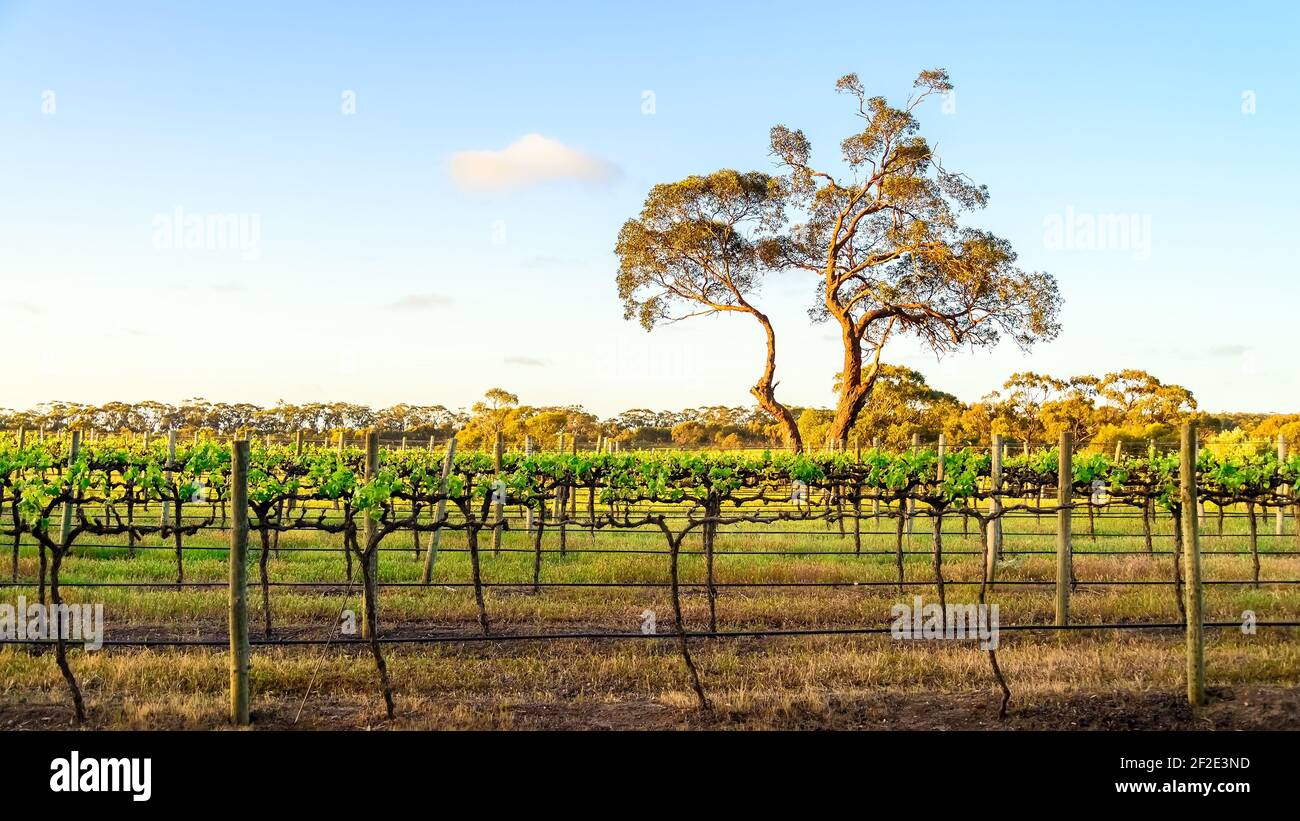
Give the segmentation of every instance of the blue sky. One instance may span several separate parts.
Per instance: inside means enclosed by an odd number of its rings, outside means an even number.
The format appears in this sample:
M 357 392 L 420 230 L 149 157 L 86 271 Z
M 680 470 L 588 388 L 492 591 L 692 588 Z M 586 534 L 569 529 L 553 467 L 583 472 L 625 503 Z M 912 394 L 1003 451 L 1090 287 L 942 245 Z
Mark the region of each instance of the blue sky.
M 1300 171 L 1295 149 L 1300 106 L 1294 39 L 1300 20 L 1293 4 L 936 3 L 907 18 L 896 4 L 576 4 L 0 2 L 0 315 L 15 364 L 0 406 L 23 407 L 45 400 L 353 401 L 379 405 L 402 401 L 463 407 L 496 385 L 532 404 L 579 403 L 608 416 L 626 408 L 745 404 L 762 360 L 758 328 L 742 316 L 695 320 L 647 333 L 623 319 L 614 286 L 614 238 L 653 184 L 724 167 L 771 170 L 766 133 L 777 122 L 806 130 L 823 165 L 855 126 L 849 101 L 833 92 L 837 76 L 856 70 L 871 91 L 901 101 L 918 70 L 945 66 L 957 86 L 947 112 L 938 100 L 920 110 L 923 133 L 938 144 L 945 163 L 989 186 L 992 202 L 969 221 L 1011 239 L 1025 267 L 1054 272 L 1065 300 L 1062 337 L 1025 355 L 1010 345 L 936 359 L 908 343 L 890 349 L 885 359 L 922 369 L 935 385 L 972 401 L 1020 369 L 1065 375 L 1139 367 L 1191 388 L 1207 409 L 1296 410 L 1300 371 L 1294 366 Z M 815 282 L 795 272 L 770 276 L 759 301 L 778 325 L 780 397 L 791 404 L 828 405 L 840 355 L 834 331 L 805 318 Z M 499 150 L 538 134 L 599 170 L 526 186 L 486 191 L 452 179 L 456 153 Z M 1046 229 L 1056 217 L 1133 214 L 1143 241 L 1112 249 L 1061 248 Z M 189 217 L 243 219 L 244 247 L 170 247 L 158 234 L 177 211 Z

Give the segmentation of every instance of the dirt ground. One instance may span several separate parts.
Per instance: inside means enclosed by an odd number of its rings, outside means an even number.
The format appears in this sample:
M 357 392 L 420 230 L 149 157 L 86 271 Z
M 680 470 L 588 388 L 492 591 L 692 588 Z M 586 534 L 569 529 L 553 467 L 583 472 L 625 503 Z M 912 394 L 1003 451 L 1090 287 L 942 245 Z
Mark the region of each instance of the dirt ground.
M 652 701 L 624 701 L 601 703 L 545 703 L 432 705 L 399 698 L 397 719 L 387 722 L 375 706 L 325 699 L 314 701 L 295 724 L 297 701 L 264 702 L 253 715 L 256 729 L 503 729 L 526 730 L 742 730 L 746 729 L 831 730 L 1300 730 L 1300 688 L 1243 687 L 1211 691 L 1211 703 L 1199 711 L 1189 707 L 1181 694 L 1156 692 L 1074 694 L 1013 701 L 1007 721 L 998 721 L 995 695 L 983 692 L 932 694 L 873 693 L 830 698 L 813 708 L 790 707 L 776 713 L 746 714 L 718 704 L 710 712 Z M 65 704 L 0 704 L 0 730 L 72 728 L 71 712 Z M 91 711 L 89 727 L 103 726 L 104 712 L 112 712 L 112 704 L 101 704 Z M 159 729 L 194 728 L 189 722 L 168 723 L 165 718 L 155 725 Z

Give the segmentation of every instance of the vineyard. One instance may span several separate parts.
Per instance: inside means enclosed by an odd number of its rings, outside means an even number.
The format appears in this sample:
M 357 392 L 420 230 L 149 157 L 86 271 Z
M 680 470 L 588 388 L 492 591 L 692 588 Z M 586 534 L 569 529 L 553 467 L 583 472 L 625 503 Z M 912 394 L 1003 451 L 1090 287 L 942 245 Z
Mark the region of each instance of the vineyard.
M 233 661 L 230 696 L 245 715 L 273 696 L 295 708 L 295 723 L 325 688 L 382 707 L 390 722 L 406 710 L 435 710 L 498 675 L 544 702 L 647 694 L 689 711 L 737 711 L 750 697 L 735 682 L 759 678 L 771 692 L 858 689 L 876 682 L 987 694 L 989 716 L 1012 714 L 1035 661 L 1017 648 L 1044 640 L 1064 656 L 1108 653 L 1139 660 L 1149 687 L 1182 688 L 1181 652 L 1170 636 L 1210 634 L 1209 683 L 1290 684 L 1300 675 L 1295 629 L 1300 623 L 1300 536 L 1296 533 L 1300 456 L 1250 442 L 1228 449 L 1154 447 L 1142 454 L 1075 452 L 1068 435 L 1053 447 L 949 446 L 941 440 L 898 452 L 857 448 L 818 453 L 579 451 L 574 444 L 458 453 L 454 443 L 383 447 L 373 432 L 356 447 L 290 443 L 109 437 L 86 443 L 76 433 L 33 443 L 12 435 L 0 445 L 0 533 L 10 547 L 6 597 L 53 604 L 103 602 L 106 627 L 100 652 L 84 652 L 64 635 L 5 640 L 7 703 L 65 705 L 80 722 L 99 704 L 123 705 L 160 686 L 131 665 L 206 696 L 205 716 L 226 699 L 225 664 Z M 961 641 L 919 649 L 891 641 L 891 607 L 918 597 L 951 607 L 997 604 L 1006 638 L 1001 650 Z M 603 681 L 603 695 L 567 680 L 579 668 Z M 546 671 L 526 648 L 544 645 L 554 654 Z M 1215 655 L 1237 662 L 1217 669 Z

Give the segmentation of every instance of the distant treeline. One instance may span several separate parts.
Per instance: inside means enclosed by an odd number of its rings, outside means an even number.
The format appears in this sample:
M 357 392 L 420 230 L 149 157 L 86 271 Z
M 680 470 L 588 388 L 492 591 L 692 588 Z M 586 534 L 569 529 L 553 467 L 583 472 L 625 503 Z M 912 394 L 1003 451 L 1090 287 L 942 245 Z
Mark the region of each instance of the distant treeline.
M 174 405 L 151 401 L 94 405 L 65 402 L 47 402 L 25 411 L 0 410 L 0 428 L 54 432 L 75 429 L 109 432 L 207 431 L 219 435 L 291 435 L 301 430 L 313 435 L 372 428 L 419 437 L 449 438 L 455 432 L 464 446 L 473 447 L 494 441 L 499 430 L 513 446 L 530 436 L 541 446 L 553 446 L 562 432 L 588 443 L 599 438 L 644 446 L 721 447 L 778 447 L 783 440 L 780 429 L 761 408 L 715 406 L 668 411 L 634 408 L 604 420 L 577 405 L 540 407 L 520 404 L 517 396 L 499 388 L 491 390 L 467 412 L 438 406 L 400 404 L 380 409 L 349 403 L 276 404 L 272 407 L 190 400 Z M 987 442 L 993 433 L 1035 445 L 1053 442 L 1064 428 L 1072 431 L 1078 444 L 1110 447 L 1171 440 L 1179 424 L 1194 419 L 1208 435 L 1231 432 L 1239 438 L 1300 440 L 1300 414 L 1206 413 L 1199 411 L 1191 391 L 1138 370 L 1063 379 L 1031 373 L 1014 374 L 1000 390 L 969 404 L 929 386 L 921 373 L 905 367 L 883 365 L 869 401 L 852 428 L 852 437 L 863 446 L 906 447 L 915 434 L 930 442 L 942 434 L 953 444 Z M 805 446 L 815 448 L 823 445 L 835 411 L 818 408 L 794 408 Z

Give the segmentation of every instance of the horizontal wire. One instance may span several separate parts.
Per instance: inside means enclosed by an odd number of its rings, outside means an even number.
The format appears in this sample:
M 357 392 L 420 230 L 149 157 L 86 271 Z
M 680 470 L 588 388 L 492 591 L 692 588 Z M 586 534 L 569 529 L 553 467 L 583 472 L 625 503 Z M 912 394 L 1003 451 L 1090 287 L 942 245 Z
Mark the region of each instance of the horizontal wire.
M 327 646 L 367 646 L 373 641 L 380 644 L 436 644 L 590 640 L 652 640 L 766 638 L 892 634 L 894 627 L 862 627 L 716 631 L 693 631 L 657 633 L 601 632 L 421 636 L 417 637 L 378 636 L 373 639 L 336 637 L 331 639 L 250 639 L 249 644 L 254 647 Z M 1184 630 L 1186 625 L 1176 622 L 1163 623 L 1105 623 L 1056 625 L 1038 624 L 998 626 L 998 631 L 1025 632 L 1128 630 Z M 103 639 L 100 647 L 230 647 L 228 639 Z M 1300 627 L 1300 621 L 1261 622 L 1251 624 L 1256 628 L 1286 629 Z M 0 644 L 55 645 L 58 641 L 47 639 L 0 639 Z M 1208 629 L 1241 628 L 1244 624 L 1238 622 L 1204 622 L 1201 627 Z M 71 649 L 83 644 L 69 639 L 64 641 Z M 981 637 L 971 636 L 963 641 L 981 641 Z

